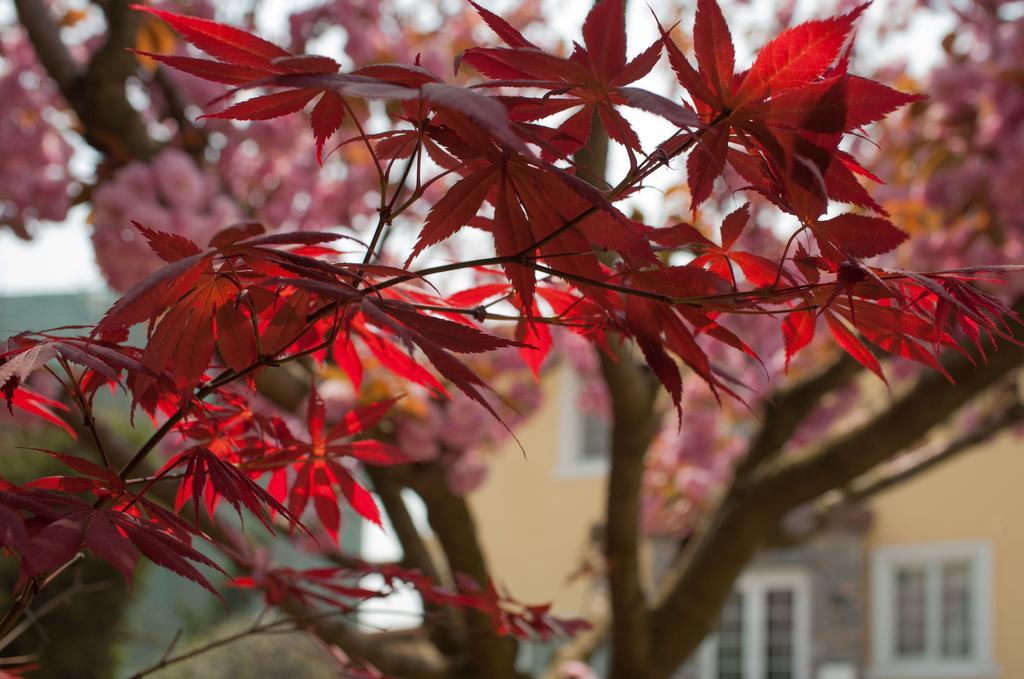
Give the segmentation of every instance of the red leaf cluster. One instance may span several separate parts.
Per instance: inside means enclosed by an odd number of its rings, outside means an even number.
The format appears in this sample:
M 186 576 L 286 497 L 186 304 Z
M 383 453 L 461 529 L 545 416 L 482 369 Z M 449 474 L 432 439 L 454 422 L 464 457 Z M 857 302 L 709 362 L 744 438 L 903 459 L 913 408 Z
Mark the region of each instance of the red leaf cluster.
M 238 28 L 142 6 L 211 58 L 147 54 L 169 67 L 255 95 L 209 116 L 254 121 L 299 113 L 308 106 L 319 161 L 326 141 L 368 100 L 383 100 L 389 130 L 371 134 L 352 121 L 381 178 L 379 221 L 361 259 L 335 248 L 342 233 L 265 233 L 262 224 L 229 224 L 204 244 L 135 224 L 166 266 L 127 291 L 88 333 L 20 333 L 0 355 L 0 390 L 8 404 L 73 432 L 56 412 L 67 407 L 25 386 L 47 369 L 59 380 L 90 427 L 92 398 L 101 386 L 123 389 L 160 427 L 120 470 L 64 453 L 50 453 L 75 473 L 0 488 L 0 542 L 22 562 L 23 581 L 38 584 L 83 550 L 109 562 L 128 579 L 140 555 L 213 590 L 198 566 L 218 567 L 190 544 L 200 530 L 177 514 L 190 500 L 198 523 L 200 502 L 212 519 L 221 499 L 272 529 L 277 518 L 294 530 L 310 507 L 332 541 L 339 539 L 342 497 L 360 516 L 380 526 L 380 513 L 359 466 L 412 464 L 385 436 L 387 415 L 398 399 L 364 393 L 365 366 L 378 365 L 412 389 L 443 399 L 453 386 L 498 417 L 493 385 L 464 362 L 465 356 L 515 350 L 537 375 L 553 344 L 549 325 L 565 326 L 607 351 L 610 342 L 632 340 L 679 409 L 687 369 L 718 395 L 740 396 L 741 386 L 712 360 L 711 342 L 758 359 L 726 319 L 740 313 L 780 315 L 787 363 L 813 340 L 821 316 L 838 346 L 882 377 L 882 351 L 943 371 L 939 353 L 1012 339 L 1008 320 L 1020 320 L 996 297 L 975 287 L 1016 269 L 979 269 L 921 273 L 890 269 L 866 260 L 890 252 L 906 239 L 860 182 L 878 180 L 840 146 L 845 137 L 918 98 L 848 73 L 850 39 L 864 4 L 839 17 L 800 24 L 767 42 L 748 70 L 737 72 L 730 30 L 715 0 L 698 0 L 693 42 L 695 67 L 664 28 L 660 38 L 630 59 L 621 0 L 596 2 L 582 26 L 583 43 L 566 56 L 545 51 L 496 14 L 473 4 L 506 46 L 471 47 L 458 60 L 484 78 L 468 85 L 450 83 L 418 65 L 376 64 L 343 73 L 332 58 L 297 56 Z M 752 212 L 746 204 L 723 217 L 718 240 L 707 237 L 696 222 L 653 228 L 624 213 L 618 203 L 654 173 L 684 154 L 694 219 L 726 169 L 800 224 L 777 259 L 742 245 Z M 251 405 L 245 389 L 260 371 L 308 357 L 319 363 L 332 362 L 350 377 L 356 403 L 343 413 L 329 412 L 314 382 L 309 392 L 304 433 Z M 412 571 L 383 568 L 389 589 L 409 582 L 429 604 L 473 609 L 489 616 L 499 633 L 526 637 L 576 631 L 580 623 L 553 619 L 546 606 L 526 606 L 494 588 L 463 578 L 447 589 Z M 234 583 L 264 591 L 270 604 L 294 597 L 305 603 L 340 605 L 383 594 L 355 586 L 351 570 L 254 568 Z M 628 154 L 631 169 L 613 188 L 590 176 L 571 157 L 593 137 L 595 119 Z M 425 268 L 412 268 L 419 254 L 471 228 L 490 234 L 494 254 Z M 677 101 L 633 85 L 653 69 L 664 52 L 690 101 Z M 651 145 L 628 122 L 628 107 L 659 115 L 676 127 L 669 137 Z M 414 245 L 389 265 L 380 245 L 400 215 L 416 228 Z M 171 458 L 154 476 L 132 478 L 133 471 L 174 433 Z M 432 285 L 432 277 L 455 271 L 473 272 L 472 282 L 446 295 Z M 173 512 L 149 497 L 153 486 L 178 481 Z M 419 221 L 408 216 L 430 187 L 445 187 Z M 145 326 L 141 347 L 127 341 L 134 326 Z M 850 207 L 830 218 L 823 217 L 836 202 Z M 489 321 L 514 323 L 503 332 Z

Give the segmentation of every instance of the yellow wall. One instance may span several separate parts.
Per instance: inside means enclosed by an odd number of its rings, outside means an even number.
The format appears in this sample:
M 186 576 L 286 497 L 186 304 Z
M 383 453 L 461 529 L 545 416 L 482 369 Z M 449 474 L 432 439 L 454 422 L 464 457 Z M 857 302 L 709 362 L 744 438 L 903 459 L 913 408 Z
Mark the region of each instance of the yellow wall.
M 934 541 L 977 540 L 989 541 L 992 547 L 994 581 L 992 591 L 993 656 L 1003 679 L 1024 678 L 1024 510 L 1024 445 L 1005 434 L 989 446 L 965 453 L 914 479 L 896 487 L 875 499 L 870 505 L 875 519 L 867 537 L 869 554 L 878 546 L 919 543 Z
M 573 401 L 562 397 L 567 386 L 564 370 L 557 370 L 544 378 L 545 401 L 540 411 L 516 431 L 528 457 L 512 443 L 496 453 L 491 461 L 491 477 L 469 500 L 478 522 L 478 531 L 497 583 L 508 587 L 513 596 L 527 604 L 554 602 L 556 611 L 567 614 L 594 613 L 599 603 L 589 592 L 585 578 L 570 584 L 565 579 L 580 566 L 593 524 L 600 520 L 605 497 L 604 476 L 568 478 L 559 474 L 558 451 L 564 419 L 572 414 L 564 411 Z

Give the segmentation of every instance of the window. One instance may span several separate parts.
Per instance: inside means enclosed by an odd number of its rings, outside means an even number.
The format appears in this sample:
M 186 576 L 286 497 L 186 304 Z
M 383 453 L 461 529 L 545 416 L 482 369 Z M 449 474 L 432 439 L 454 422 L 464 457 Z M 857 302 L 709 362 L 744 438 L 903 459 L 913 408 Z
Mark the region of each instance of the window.
M 887 547 L 876 550 L 873 563 L 872 598 L 874 675 L 881 677 L 934 677 L 990 674 L 994 672 L 990 651 L 990 604 L 991 558 L 989 545 L 981 542 L 959 542 Z
M 808 580 L 801 572 L 791 572 L 753 573 L 740 578 L 734 591 L 722 609 L 715 634 L 704 642 L 697 656 L 695 676 L 701 679 L 810 679 L 810 606 Z
M 723 608 L 718 625 L 716 644 L 715 662 L 717 669 L 717 676 L 721 679 L 742 679 L 743 667 L 743 597 L 741 592 L 734 592 Z
M 611 433 L 609 423 L 599 416 L 581 409 L 579 403 L 581 379 L 574 369 L 569 367 L 563 371 L 561 407 L 562 411 L 558 458 L 557 476 L 567 478 L 597 476 L 607 473 L 611 444 Z

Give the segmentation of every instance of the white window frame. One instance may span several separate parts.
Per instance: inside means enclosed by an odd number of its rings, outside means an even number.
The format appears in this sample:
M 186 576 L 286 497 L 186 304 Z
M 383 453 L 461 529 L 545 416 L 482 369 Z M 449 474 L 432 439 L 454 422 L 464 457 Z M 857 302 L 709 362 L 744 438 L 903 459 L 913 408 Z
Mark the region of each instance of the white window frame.
M 875 550 L 872 559 L 871 597 L 872 609 L 872 666 L 869 676 L 875 679 L 969 677 L 993 677 L 999 674 L 992 656 L 992 548 L 989 542 L 979 540 L 924 543 L 881 547 Z M 972 610 L 974 645 L 972 657 L 961 661 L 943 658 L 939 652 L 940 625 L 938 601 L 941 597 L 939 579 L 934 575 L 943 563 L 965 560 L 971 564 Z M 894 651 L 896 614 L 894 581 L 898 568 L 907 567 L 924 567 L 926 574 L 926 651 L 922 659 L 897 658 Z
M 735 589 L 743 596 L 743 675 L 755 679 L 762 679 L 766 676 L 765 649 L 766 593 L 772 589 L 791 589 L 794 594 L 794 630 L 793 637 L 795 661 L 793 679 L 811 679 L 811 588 L 807 573 L 797 570 L 781 569 L 760 571 L 744 574 L 736 581 Z M 701 679 L 712 679 L 716 678 L 717 635 L 712 635 L 703 642 L 698 652 L 697 663 L 697 676 Z
M 557 459 L 554 476 L 561 479 L 593 478 L 607 475 L 610 463 L 610 454 L 599 456 L 587 456 L 582 449 L 585 438 L 583 430 L 584 424 L 584 415 L 579 406 L 579 397 L 581 386 L 581 379 L 576 370 L 568 364 L 562 372 L 562 383 L 560 392 L 560 410 Z

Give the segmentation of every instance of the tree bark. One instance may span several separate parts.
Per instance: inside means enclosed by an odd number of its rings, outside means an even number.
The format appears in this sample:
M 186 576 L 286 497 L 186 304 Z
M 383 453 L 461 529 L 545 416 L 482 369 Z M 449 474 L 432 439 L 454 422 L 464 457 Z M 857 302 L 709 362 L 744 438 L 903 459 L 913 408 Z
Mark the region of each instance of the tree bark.
M 647 676 L 643 670 L 649 651 L 648 608 L 642 585 L 642 569 L 640 561 L 640 496 L 645 466 L 645 454 L 661 420 L 661 414 L 655 407 L 658 385 L 652 374 L 634 363 L 625 345 L 619 344 L 614 356 L 601 355 L 601 371 L 611 395 L 613 420 L 605 515 L 606 527 L 604 548 L 613 624 L 611 630 L 612 656 L 610 677 L 632 677 L 638 679 Z
M 82 124 L 82 133 L 88 143 L 118 163 L 136 159 L 147 160 L 159 150 L 159 145 L 149 136 L 142 118 L 126 98 L 126 82 L 137 70 L 135 59 L 126 49 L 134 45 L 138 13 L 129 9 L 130 0 L 110 0 L 102 5 L 109 29 L 106 40 L 84 69 L 76 64 L 60 38 L 59 27 L 42 0 L 14 0 L 19 20 L 25 28 L 39 59 Z
M 442 547 L 452 574 L 459 573 L 469 577 L 482 587 L 487 587 L 491 580 L 485 557 L 477 535 L 476 522 L 466 500 L 449 489 L 443 469 L 436 463 L 426 463 L 415 466 L 408 480 L 409 485 L 423 500 L 427 508 L 428 520 Z M 514 669 L 518 645 L 514 638 L 498 636 L 488 615 L 469 609 L 465 614 L 467 629 L 467 646 L 468 656 L 460 674 L 468 679 L 479 677 L 499 679 L 521 679 L 522 675 Z

